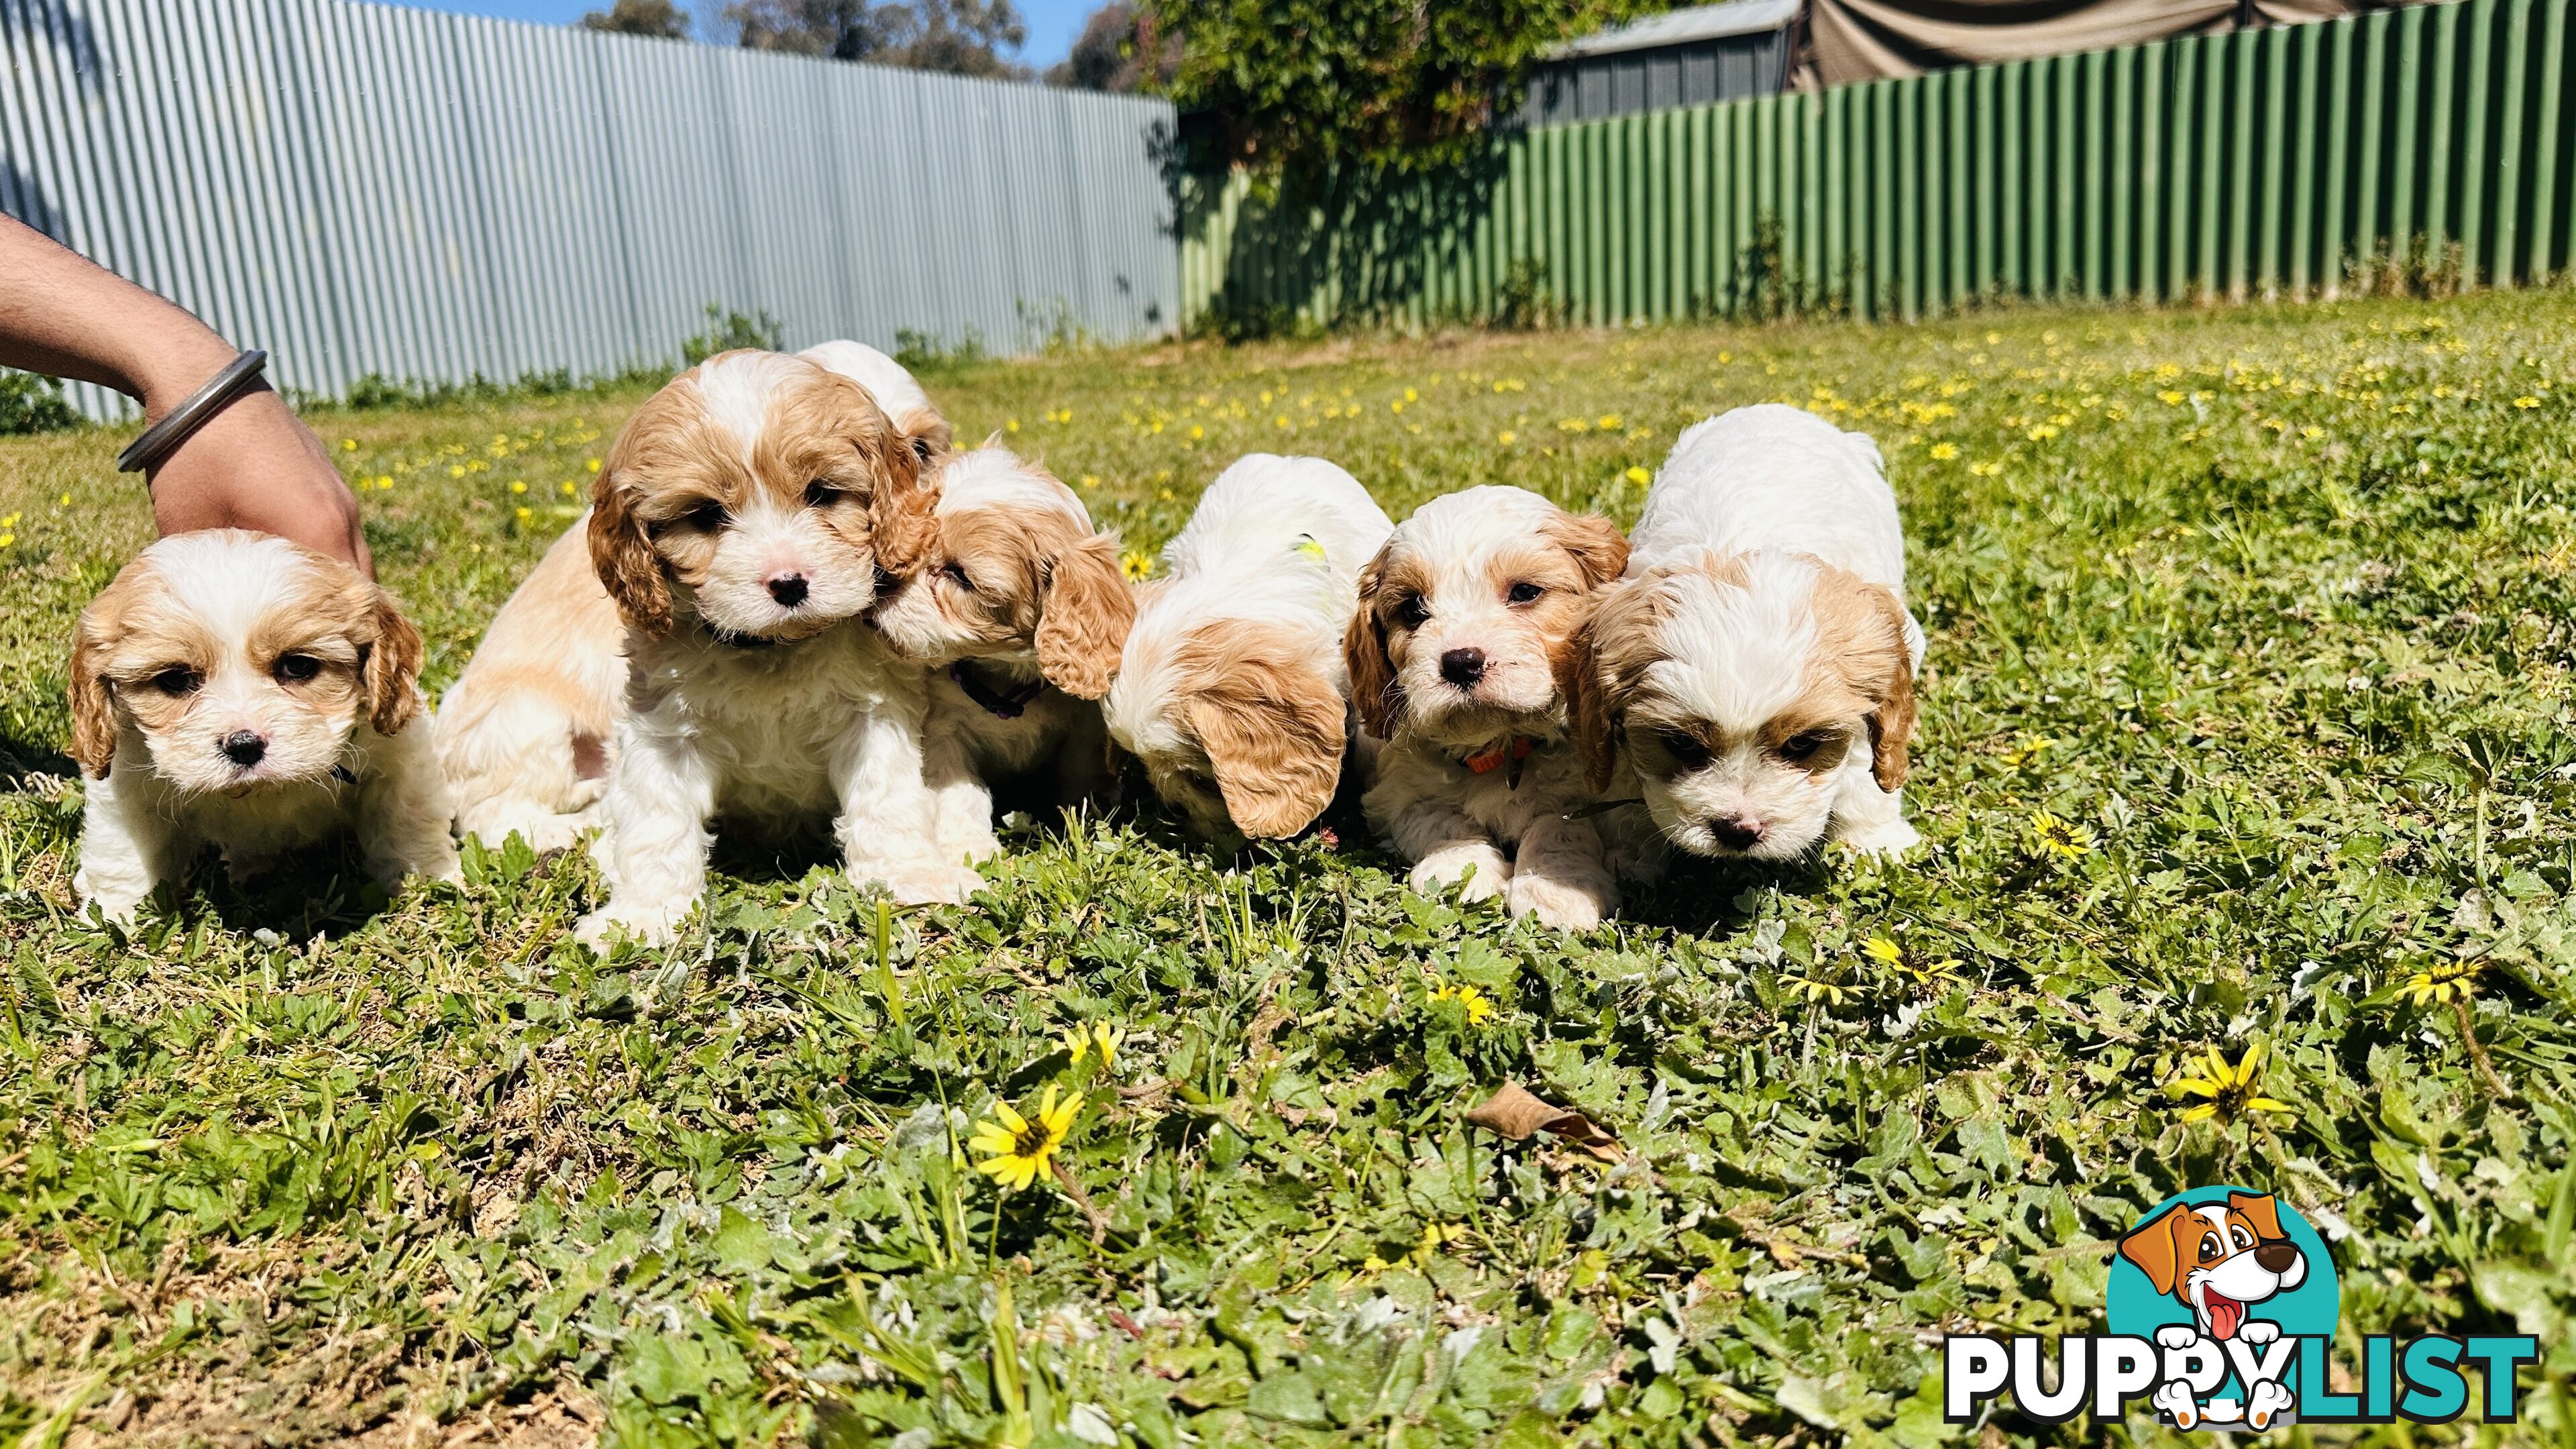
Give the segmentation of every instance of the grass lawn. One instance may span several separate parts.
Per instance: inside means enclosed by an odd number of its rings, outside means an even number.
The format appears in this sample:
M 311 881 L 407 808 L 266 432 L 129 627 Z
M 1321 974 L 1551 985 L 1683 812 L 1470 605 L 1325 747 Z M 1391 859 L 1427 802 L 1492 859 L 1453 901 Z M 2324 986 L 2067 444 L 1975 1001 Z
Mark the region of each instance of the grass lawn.
M 2197 313 L 2013 312 L 1916 328 L 1686 329 L 1138 351 L 982 366 L 927 379 L 961 427 L 1041 455 L 1142 551 L 1160 546 L 1219 467 L 1247 449 L 1317 452 L 1346 464 L 1394 511 L 1468 483 L 1515 482 L 1628 520 L 1679 428 L 1726 405 L 1789 399 L 1879 437 L 1907 513 L 1915 604 L 1933 639 L 1910 800 L 1929 848 L 1895 867 L 1830 854 L 1793 870 L 1693 869 L 1582 939 L 1407 893 L 1356 820 L 1232 861 L 1189 848 L 1153 811 L 1015 831 L 975 907 L 878 917 L 824 855 L 726 846 L 706 922 L 676 950 L 594 963 L 566 934 L 598 889 L 588 860 L 475 855 L 472 888 L 379 900 L 327 850 L 246 889 L 213 878 L 130 939 L 76 921 L 68 889 L 79 806 L 60 676 L 74 613 L 149 532 L 104 431 L 0 443 L 0 744 L 12 779 L 0 805 L 0 1440 L 249 1443 L 978 1443 L 1887 1443 L 2098 1438 L 2093 1430 L 1940 1423 L 1940 1331 L 2099 1332 L 2112 1237 L 2169 1192 L 2226 1181 L 2278 1192 L 2334 1238 L 2349 1362 L 2363 1333 L 2536 1332 L 2544 1345 L 2520 1427 L 2375 1433 L 2576 1443 L 2576 896 L 2576 589 L 2576 295 Z M 632 393 L 473 409 L 316 415 L 363 494 L 383 575 L 429 633 L 435 688 L 574 506 Z M 1063 1160 L 1099 1218 L 1047 1180 L 1004 1199 L 956 1153 L 975 1123 L 1054 1088 L 1083 1098 Z M 1508 1144 L 1462 1119 L 1506 1079 L 1587 1114 L 1626 1145 L 1612 1166 L 1555 1137 Z M 2258 1052 L 2262 1096 L 2193 1121 L 2171 1084 Z M 1111 1063 L 1062 1039 L 1094 1022 L 1125 1033 Z

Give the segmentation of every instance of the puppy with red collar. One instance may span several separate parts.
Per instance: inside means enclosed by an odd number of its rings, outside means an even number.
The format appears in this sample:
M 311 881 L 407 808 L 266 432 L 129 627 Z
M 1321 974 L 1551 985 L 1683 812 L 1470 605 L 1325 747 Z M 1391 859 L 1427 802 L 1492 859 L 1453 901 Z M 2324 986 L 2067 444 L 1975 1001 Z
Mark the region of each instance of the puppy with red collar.
M 1584 763 L 1567 739 L 1566 702 L 1558 687 L 1571 641 L 1628 561 L 1628 542 L 1608 519 L 1573 515 L 1527 489 L 1485 485 L 1432 500 L 1399 526 L 1359 577 L 1359 605 L 1344 642 L 1354 701 L 1366 732 L 1387 742 L 1362 805 L 1373 828 L 1413 864 L 1412 885 L 1426 891 L 1465 881 L 1469 900 L 1502 894 L 1512 915 L 1532 915 L 1560 929 L 1587 930 L 1619 904 L 1619 878 L 1659 858 L 1639 811 L 1586 813 L 1604 795 L 1586 785 Z

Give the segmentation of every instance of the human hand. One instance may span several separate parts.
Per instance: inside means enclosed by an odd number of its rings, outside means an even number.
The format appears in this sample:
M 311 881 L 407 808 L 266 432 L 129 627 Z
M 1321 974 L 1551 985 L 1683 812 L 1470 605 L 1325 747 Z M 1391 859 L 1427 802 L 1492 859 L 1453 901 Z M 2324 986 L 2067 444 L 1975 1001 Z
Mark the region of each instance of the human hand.
M 242 528 L 278 535 L 348 562 L 372 578 L 372 563 L 360 526 L 358 504 L 324 446 L 273 390 L 261 385 L 238 396 L 192 434 L 148 474 L 158 530 L 164 535 L 207 528 Z M 158 418 L 186 394 L 147 400 L 147 412 Z

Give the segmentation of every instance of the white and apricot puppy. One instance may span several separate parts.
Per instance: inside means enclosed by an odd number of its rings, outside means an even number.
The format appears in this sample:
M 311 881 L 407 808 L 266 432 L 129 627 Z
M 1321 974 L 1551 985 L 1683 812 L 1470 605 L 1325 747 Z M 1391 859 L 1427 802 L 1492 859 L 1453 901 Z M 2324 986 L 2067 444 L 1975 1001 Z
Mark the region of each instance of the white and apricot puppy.
M 934 537 L 912 573 L 870 615 L 873 625 L 902 656 L 932 666 L 924 774 L 938 802 L 938 837 L 944 858 L 976 861 L 995 853 L 991 781 L 1039 774 L 1049 803 L 1070 806 L 1103 794 L 1109 782 L 1099 700 L 1109 687 L 1136 610 L 1114 535 L 1096 531 L 1078 496 L 1051 473 L 991 446 L 950 456 L 937 471 Z
M 797 356 L 738 350 L 709 359 L 651 397 L 622 430 L 596 485 L 588 531 L 594 568 L 627 626 L 628 712 L 602 801 L 605 830 L 595 847 L 611 896 L 578 930 L 595 947 L 617 932 L 663 943 L 703 896 L 711 823 L 719 814 L 792 829 L 828 817 L 853 881 L 880 884 L 905 903 L 961 900 L 981 883 L 970 868 L 940 857 L 933 801 L 921 775 L 927 672 L 895 654 L 861 616 L 926 547 L 932 520 L 916 454 L 858 383 Z
M 1237 460 L 1214 481 L 1162 556 L 1168 575 L 1138 589 L 1136 617 L 1103 708 L 1111 738 L 1141 761 L 1157 795 L 1180 811 L 1195 834 L 1213 841 L 1294 836 L 1333 801 L 1352 741 L 1342 640 L 1355 605 L 1355 577 L 1393 529 L 1384 512 L 1349 473 L 1323 459 L 1256 454 Z
M 250 877 L 281 853 L 353 831 L 366 869 L 390 890 L 410 874 L 455 881 L 460 871 L 417 678 L 423 639 L 384 590 L 343 563 L 285 540 L 241 530 L 212 530 L 164 537 L 128 564 L 82 614 L 69 670 L 74 756 L 89 778 L 75 890 L 112 920 L 129 921 L 158 884 L 180 878 L 201 848 L 215 845 L 235 879 Z
M 438 754 L 456 809 L 457 833 L 497 846 L 515 832 L 539 852 L 563 849 L 595 824 L 626 706 L 625 626 L 591 562 L 588 513 L 574 521 L 497 613 L 465 669 L 441 700 Z M 865 387 L 919 461 L 926 464 L 950 449 L 951 427 L 907 371 L 872 346 L 835 340 L 798 354 Z
M 1829 835 L 1867 853 L 1899 853 L 1919 841 L 1901 810 L 1924 636 L 1904 605 L 1902 526 L 1873 441 L 1791 407 L 1766 405 L 1735 410 L 1685 431 L 1656 479 L 1632 536 L 1631 576 L 1591 617 L 1569 676 L 1574 725 L 1595 783 L 1606 785 L 1622 761 L 1635 772 L 1650 813 L 1671 843 L 1700 856 L 1790 860 Z
M 1504 894 L 1509 911 L 1567 929 L 1588 929 L 1619 903 L 1618 876 L 1656 854 L 1608 819 L 1580 812 L 1601 798 L 1586 782 L 1583 760 L 1570 742 L 1558 677 L 1575 637 L 1603 591 L 1624 569 L 1629 545 L 1608 519 L 1573 515 L 1526 489 L 1485 485 L 1434 499 L 1405 520 L 1363 572 L 1345 649 L 1355 705 L 1366 732 L 1386 741 L 1363 805 L 1373 828 L 1413 865 L 1412 884 L 1426 892 L 1465 882 L 1470 900 Z

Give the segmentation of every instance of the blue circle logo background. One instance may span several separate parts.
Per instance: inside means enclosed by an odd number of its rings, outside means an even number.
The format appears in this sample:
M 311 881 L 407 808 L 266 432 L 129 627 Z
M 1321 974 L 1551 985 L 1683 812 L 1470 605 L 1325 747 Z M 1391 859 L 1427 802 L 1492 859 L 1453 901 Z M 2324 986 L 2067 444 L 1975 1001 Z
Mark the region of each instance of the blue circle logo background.
M 2284 1336 L 2334 1336 L 2340 1317 L 2340 1286 L 2331 1252 L 2321 1236 L 2291 1204 L 2274 1200 L 2284 1236 L 2302 1251 L 2309 1270 L 2299 1286 L 2247 1307 L 2247 1319 L 2277 1322 Z M 2172 1296 L 2158 1293 L 2145 1271 L 2116 1253 L 2111 1264 L 2106 1303 L 2107 1332 L 2153 1339 L 2158 1327 L 2193 1324 L 2192 1310 Z M 2129 1230 L 2156 1220 L 2179 1204 L 2194 1206 L 2225 1202 L 2231 1193 L 2264 1196 L 2250 1188 L 2223 1185 L 2191 1189 L 2155 1205 Z

